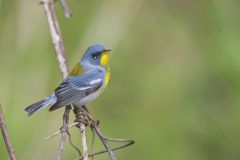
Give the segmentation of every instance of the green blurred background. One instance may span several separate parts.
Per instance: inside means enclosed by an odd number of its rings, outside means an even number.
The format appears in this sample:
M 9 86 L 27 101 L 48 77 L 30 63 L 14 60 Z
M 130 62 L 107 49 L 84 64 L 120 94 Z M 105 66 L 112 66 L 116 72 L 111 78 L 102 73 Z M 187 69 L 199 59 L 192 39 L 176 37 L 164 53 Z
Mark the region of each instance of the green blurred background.
M 93 103 L 88 106 L 95 118 L 101 120 L 101 128 L 107 136 L 122 138 L 131 138 L 136 140 L 136 145 L 116 152 L 118 159 L 133 159 L 144 160 L 148 159 L 181 160 L 240 160 L 240 63 L 240 2 L 235 0 L 204 0 L 200 1 L 182 0 L 123 0 L 119 1 L 103 0 L 68 0 L 67 2 L 74 15 L 71 19 L 64 18 L 60 5 L 56 3 L 57 12 L 63 34 L 63 37 L 70 68 L 74 66 L 88 46 L 95 43 L 101 43 L 112 50 L 111 63 L 111 79 L 107 90 Z M 23 110 L 27 106 L 48 95 L 62 81 L 51 41 L 46 19 L 42 8 L 36 0 L 0 0 L 0 103 L 2 104 L 8 127 L 19 160 L 29 160 L 56 159 L 59 142 L 59 136 L 46 142 L 43 138 L 51 134 L 61 126 L 63 109 L 51 113 L 46 109 L 42 110 L 33 116 L 29 118 Z M 77 154 L 68 143 L 64 152 L 64 159 L 75 159 Z M 2 137 L 0 135 L 0 159 L 4 160 L 8 158 Z M 77 129 L 71 129 L 74 143 L 80 147 L 80 137 Z M 108 159 L 108 155 L 95 156 L 95 160 Z M 97 140 L 95 150 L 101 149 L 101 143 Z M 91 142 L 91 134 L 89 130 L 88 137 Z M 74 121 L 73 114 L 70 121 Z

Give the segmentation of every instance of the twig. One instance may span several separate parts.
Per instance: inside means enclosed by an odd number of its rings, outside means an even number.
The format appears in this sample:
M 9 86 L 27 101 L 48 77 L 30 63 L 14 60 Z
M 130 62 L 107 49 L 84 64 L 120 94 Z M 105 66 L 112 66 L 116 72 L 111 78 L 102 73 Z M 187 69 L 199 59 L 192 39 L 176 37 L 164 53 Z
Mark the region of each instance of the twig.
M 77 126 L 80 130 L 82 138 L 82 142 L 83 154 L 82 156 L 84 160 L 88 160 L 88 150 L 87 145 L 86 130 L 86 126 L 88 122 L 82 122 L 87 119 L 86 118 L 84 114 L 84 110 L 83 112 L 82 107 L 86 107 L 84 106 L 80 107 L 76 106 L 74 106 L 74 110 L 73 111 L 76 117 L 75 123 L 76 122 L 80 123 Z
M 62 74 L 62 77 L 65 78 L 68 76 L 68 67 L 66 61 L 65 51 L 62 38 L 61 32 L 56 14 L 55 8 L 53 0 L 41 0 L 40 5 L 41 3 L 43 7 L 46 15 L 49 26 L 51 36 L 57 58 L 59 64 L 60 70 Z
M 97 125 L 100 123 L 96 121 L 92 118 L 92 117 L 88 110 L 87 110 L 86 106 L 82 106 L 81 108 L 82 112 L 84 112 L 87 116 L 91 122 L 91 126 L 97 134 L 100 139 L 101 140 L 109 155 L 111 159 L 112 160 L 116 160 L 116 158 L 109 144 L 108 143 L 107 137 L 106 139 L 101 133 Z M 80 117 L 83 118 L 85 117 Z
M 103 135 L 100 130 L 98 126 L 99 123 L 96 121 L 95 121 L 91 123 L 91 127 L 96 133 L 104 145 L 106 149 L 106 150 L 99 151 L 95 153 L 90 154 L 89 157 L 93 157 L 93 156 L 105 153 L 109 152 L 108 153 L 110 156 L 111 160 L 116 159 L 114 155 L 113 151 L 121 149 L 129 146 L 135 143 L 135 141 L 130 139 L 117 139 L 109 138 Z M 127 142 L 127 143 L 117 147 L 111 148 L 110 147 L 108 143 L 108 141 L 119 142 Z M 83 158 L 84 157 L 80 157 L 75 160 L 82 160 Z
M 109 144 L 108 143 L 107 139 L 104 138 L 100 133 L 100 132 L 99 128 L 95 125 L 93 126 L 95 131 L 102 142 L 107 151 L 108 152 L 111 159 L 112 160 L 116 160 L 116 158 Z
M 4 117 L 1 106 L 0 104 L 0 126 L 2 133 L 7 149 L 9 156 L 11 160 L 16 160 L 16 157 L 15 152 L 13 148 L 13 146 L 10 139 L 7 129 L 6 124 L 4 118 Z
M 82 142 L 83 154 L 83 158 L 84 160 L 88 160 L 88 150 L 87 145 L 86 130 L 86 126 L 82 123 L 80 123 L 80 130 L 82 137 Z
M 135 143 L 133 140 L 129 140 L 129 142 L 121 146 L 116 147 L 112 148 L 112 151 L 118 150 L 126 147 L 131 145 Z M 109 152 L 107 150 L 103 150 L 98 152 L 91 154 L 90 153 L 88 157 L 91 157 L 105 153 Z M 81 160 L 84 158 L 80 157 L 75 160 Z
M 69 142 L 70 144 L 78 153 L 80 157 L 82 155 L 81 152 L 77 147 L 77 146 L 74 145 L 71 139 L 71 134 L 69 132 L 68 130 L 67 134 L 68 132 Z
M 65 142 L 67 135 L 68 129 L 69 117 L 69 113 L 71 109 L 71 107 L 70 106 L 66 106 L 65 109 L 63 117 L 63 126 L 61 128 L 61 139 L 59 147 L 57 159 L 60 160 L 62 159 L 62 156 Z
M 93 156 L 101 154 L 108 152 L 109 156 L 110 156 L 111 160 L 116 160 L 116 158 L 113 152 L 115 150 L 121 149 L 131 145 L 135 143 L 135 141 L 130 139 L 117 139 L 109 138 L 103 135 L 100 130 L 98 126 L 100 122 L 99 120 L 94 120 L 90 113 L 86 107 L 85 105 L 80 108 L 74 108 L 74 112 L 76 117 L 76 122 L 82 122 L 86 121 L 85 124 L 85 125 L 89 125 L 91 128 L 93 133 L 96 133 L 99 138 L 102 142 L 106 150 L 100 151 L 95 153 L 91 153 L 88 157 L 92 157 L 93 159 Z M 117 147 L 111 148 L 109 144 L 108 145 L 108 141 L 119 142 L 127 142 L 127 143 Z M 77 160 L 81 160 L 85 158 L 80 156 Z M 85 120 L 81 119 L 84 118 L 85 118 Z M 92 145 L 93 147 L 93 142 Z M 86 116 L 83 116 L 84 115 Z
M 93 160 L 94 156 L 93 154 L 94 152 L 94 147 L 95 137 L 95 133 L 92 127 L 91 126 L 92 136 L 91 149 L 91 154 L 88 156 L 92 155 L 91 158 L 92 156 L 92 160 Z
M 59 130 L 55 132 L 49 136 L 48 136 L 43 139 L 47 140 L 56 136 L 60 134 L 61 132 L 61 130 Z M 78 123 L 79 122 L 75 122 L 73 123 L 68 125 L 68 129 L 69 129 L 76 126 Z
M 60 28 L 56 14 L 55 8 L 53 0 L 42 0 L 41 3 L 43 6 L 48 22 L 52 40 L 59 65 L 63 78 L 66 78 L 68 75 L 68 69 L 66 61 L 65 52 L 62 37 Z M 58 158 L 56 159 L 61 160 L 62 158 L 63 150 L 67 134 L 69 118 L 69 113 L 71 109 L 69 106 L 67 106 L 64 113 L 63 120 L 63 125 L 61 129 L 61 134 L 62 132 L 61 139 L 58 154 Z M 83 153 L 87 154 L 86 132 L 86 127 L 81 127 L 82 138 L 83 148 Z M 67 6 L 64 1 L 64 0 L 59 1 L 64 9 L 65 14 L 69 15 L 70 12 Z M 87 155 L 85 160 L 89 159 Z
M 60 0 L 60 5 L 62 6 L 64 13 L 65 17 L 68 18 L 72 16 L 72 14 L 70 10 L 65 1 L 66 0 Z
M 85 106 L 84 105 L 81 109 L 77 108 L 74 109 L 74 112 L 76 116 L 76 118 L 75 122 L 69 125 L 68 124 L 68 129 L 69 129 L 75 126 L 79 128 L 80 122 L 86 125 L 89 125 L 92 131 L 93 137 L 91 145 L 91 154 L 88 155 L 88 157 L 92 157 L 92 160 L 94 156 L 97 155 L 109 152 L 110 149 L 110 152 L 124 148 L 129 146 L 135 143 L 135 141 L 130 139 L 115 139 L 104 136 L 101 132 L 98 126 L 99 125 L 99 121 L 94 120 L 89 112 Z M 98 136 L 105 146 L 106 142 L 107 144 L 108 150 L 104 150 L 93 153 L 93 148 L 95 136 L 95 134 L 96 132 Z M 82 160 L 83 158 L 79 149 L 73 144 L 72 144 L 70 135 L 68 132 L 69 137 L 69 141 L 72 147 L 79 153 L 80 157 L 79 157 L 75 160 Z M 116 147 L 110 148 L 110 146 L 108 145 L 108 141 L 119 142 L 127 142 L 124 144 Z M 60 134 L 61 133 L 60 130 L 45 138 L 46 139 L 48 139 L 56 136 Z M 78 111 L 82 110 L 86 115 L 86 117 L 80 116 L 84 114 L 83 113 Z M 81 118 L 85 118 L 86 119 L 81 119 Z M 110 158 L 112 158 L 111 156 Z

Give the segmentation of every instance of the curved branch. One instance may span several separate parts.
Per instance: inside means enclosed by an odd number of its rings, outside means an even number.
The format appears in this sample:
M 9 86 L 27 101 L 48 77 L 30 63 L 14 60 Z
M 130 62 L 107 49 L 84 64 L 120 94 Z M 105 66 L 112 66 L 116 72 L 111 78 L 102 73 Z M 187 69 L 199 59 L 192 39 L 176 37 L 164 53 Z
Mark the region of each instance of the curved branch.
M 13 146 L 10 139 L 7 129 L 6 124 L 4 118 L 4 116 L 2 111 L 1 104 L 0 105 L 0 126 L 2 133 L 6 146 L 9 156 L 11 160 L 16 160 L 16 157 L 15 152 L 13 148 Z

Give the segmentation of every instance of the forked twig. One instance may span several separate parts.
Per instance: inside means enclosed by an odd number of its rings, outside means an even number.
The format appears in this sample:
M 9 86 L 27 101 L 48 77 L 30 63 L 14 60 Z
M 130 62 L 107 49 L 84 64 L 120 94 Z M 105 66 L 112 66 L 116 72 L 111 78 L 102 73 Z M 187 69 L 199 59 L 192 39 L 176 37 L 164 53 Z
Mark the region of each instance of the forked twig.
M 96 133 L 104 145 L 104 147 L 107 142 L 107 145 L 105 146 L 109 147 L 105 150 L 104 150 L 89 154 L 88 157 L 93 157 L 100 154 L 107 153 L 107 151 L 110 155 L 109 150 L 113 153 L 112 151 L 118 150 L 129 146 L 135 143 L 135 141 L 130 139 L 117 139 L 109 138 L 103 135 L 100 130 L 98 126 L 99 125 L 99 121 L 92 120 L 92 117 L 88 111 L 86 112 L 85 108 L 84 111 L 86 113 L 88 120 L 81 120 L 81 123 L 88 125 L 91 127 L 93 134 L 94 137 L 95 133 Z M 117 142 L 127 142 L 127 143 L 120 146 L 115 147 L 111 148 L 110 147 L 108 143 L 108 141 Z M 70 124 L 68 129 L 73 128 L 71 127 L 75 126 L 79 127 L 79 122 L 75 122 L 71 124 Z M 61 133 L 60 130 L 51 135 L 52 136 L 47 137 L 48 139 L 56 136 L 60 134 Z M 72 144 L 71 143 L 71 139 L 70 142 L 71 146 L 76 149 L 80 155 L 80 152 L 78 148 L 76 146 Z M 75 160 L 81 160 L 83 159 L 82 155 Z M 91 150 L 93 150 L 93 141 L 91 145 Z M 114 157 L 110 157 L 111 159 Z
M 13 148 L 13 146 L 11 142 L 10 137 L 8 133 L 8 132 L 4 118 L 3 111 L 2 113 L 1 103 L 0 105 L 0 126 L 4 140 L 9 156 L 11 160 L 16 160 L 16 157 L 15 152 Z
M 106 143 L 106 141 L 121 142 L 127 142 L 127 143 L 120 146 L 111 148 L 111 151 L 113 151 L 121 149 L 129 146 L 135 143 L 135 141 L 130 139 L 116 139 L 108 138 L 104 136 L 103 135 L 100 131 L 99 129 L 96 124 L 95 127 L 98 128 L 97 130 L 98 131 L 94 130 L 97 134 L 98 135 L 100 139 L 104 139 L 105 140 L 101 142 Z M 94 157 L 92 156 L 99 155 L 105 153 L 107 153 L 107 151 L 110 155 L 109 150 L 110 149 L 106 149 L 106 150 L 99 151 L 89 155 L 89 157 Z M 84 159 L 81 157 L 79 157 L 75 160 L 80 160 Z M 113 158 L 111 157 L 110 157 L 111 159 Z
M 109 156 L 110 156 L 111 160 L 116 160 L 116 158 L 113 152 L 114 150 L 118 150 L 119 149 L 124 148 L 131 145 L 135 143 L 135 141 L 134 140 L 126 139 L 117 139 L 109 138 L 103 135 L 100 130 L 98 126 L 99 125 L 99 121 L 94 120 L 91 115 L 89 111 L 87 110 L 86 106 L 82 106 L 84 107 L 80 108 L 86 115 L 87 121 L 90 123 L 88 124 L 98 136 L 102 142 L 106 150 L 100 151 L 93 154 L 88 155 L 88 157 L 92 157 L 96 155 L 102 154 L 108 152 Z M 117 147 L 111 148 L 108 142 L 108 141 L 119 142 L 128 142 L 125 144 Z M 84 157 L 80 157 L 76 160 L 82 160 L 83 158 Z M 76 111 L 73 113 L 77 114 Z M 78 118 L 77 115 L 76 117 Z
M 98 136 L 104 145 L 106 149 L 105 151 L 101 151 L 96 153 L 92 155 L 89 156 L 93 156 L 99 154 L 108 152 L 111 159 L 113 160 L 114 158 L 117 159 L 114 156 L 114 155 L 113 151 L 116 150 L 123 148 L 124 148 L 131 145 L 135 143 L 135 141 L 130 139 L 117 139 L 109 138 L 103 135 L 100 130 L 98 126 L 98 123 L 94 122 L 96 123 L 92 123 L 92 126 Z M 126 144 L 113 148 L 112 149 L 108 143 L 108 141 L 119 142 L 127 142 Z
M 102 135 L 99 129 L 95 123 L 91 126 L 93 126 L 93 128 L 102 142 L 108 153 L 111 159 L 112 160 L 116 160 L 116 158 L 109 144 L 107 139 L 104 137 Z
M 43 139 L 48 140 L 49 140 L 49 139 L 54 137 L 60 134 L 61 132 L 61 130 L 59 130 L 55 132 L 49 136 L 48 136 Z M 73 123 L 68 125 L 68 130 L 73 127 L 75 127 L 78 123 L 79 122 L 75 122 Z

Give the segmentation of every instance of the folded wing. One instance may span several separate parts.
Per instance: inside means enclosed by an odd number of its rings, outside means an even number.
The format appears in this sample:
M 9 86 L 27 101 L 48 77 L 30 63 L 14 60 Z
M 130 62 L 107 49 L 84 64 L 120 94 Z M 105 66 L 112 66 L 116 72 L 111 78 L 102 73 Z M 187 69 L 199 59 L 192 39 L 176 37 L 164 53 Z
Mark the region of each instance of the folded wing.
M 57 102 L 48 110 L 52 111 L 67 105 L 69 105 L 78 101 L 96 91 L 103 85 L 104 79 L 103 73 L 95 71 L 91 72 L 88 72 L 78 76 L 73 77 L 69 77 L 62 82 L 56 89 L 55 92 L 56 98 L 57 96 Z

